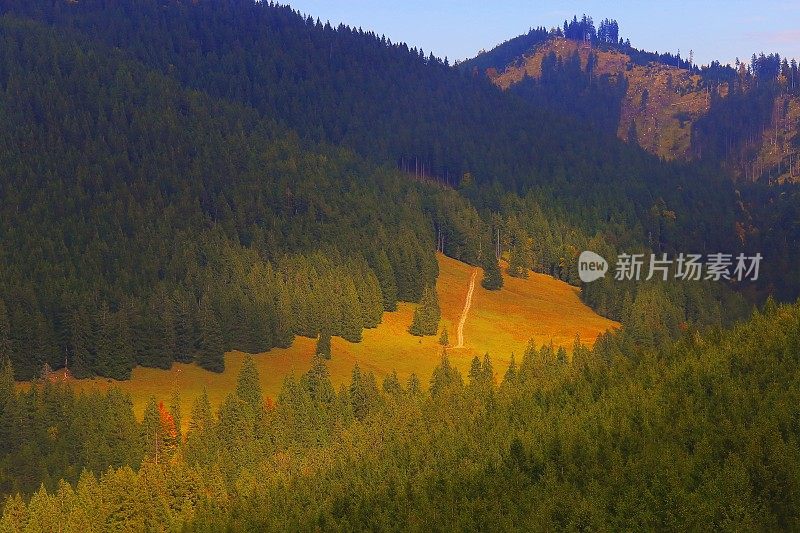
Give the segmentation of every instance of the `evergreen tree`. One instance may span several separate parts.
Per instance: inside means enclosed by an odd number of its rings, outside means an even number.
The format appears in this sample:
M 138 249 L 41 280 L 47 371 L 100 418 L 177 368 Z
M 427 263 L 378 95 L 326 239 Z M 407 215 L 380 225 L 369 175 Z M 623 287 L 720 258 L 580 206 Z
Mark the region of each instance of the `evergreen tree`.
M 446 327 L 443 327 L 439 342 L 440 345 L 445 347 L 449 346 L 449 338 L 448 334 L 447 329 Z
M 517 216 L 512 214 L 507 221 L 507 231 L 511 240 L 510 244 L 508 268 L 508 274 L 513 277 L 524 278 L 528 278 L 528 271 L 531 264 L 530 258 L 531 254 L 530 245 L 528 235 Z
M 12 345 L 11 342 L 11 329 L 6 307 L 2 299 L 0 299 L 0 360 L 5 366 L 6 362 L 10 365 Z
M 487 254 L 483 262 L 484 275 L 481 284 L 484 289 L 491 290 L 499 290 L 503 285 L 503 280 L 499 264 L 496 258 L 491 254 Z
M 567 354 L 566 349 L 562 346 L 560 346 L 557 351 L 556 357 L 556 361 L 560 364 L 566 364 L 567 362 Z
M 449 388 L 454 387 L 461 387 L 464 383 L 461 375 L 457 368 L 453 367 L 450 362 L 446 352 L 443 352 L 440 363 L 434 370 L 431 377 L 430 390 L 432 397 L 440 394 Z M 479 360 L 477 365 L 480 365 Z
M 184 363 L 190 363 L 194 361 L 194 344 L 196 336 L 193 324 L 193 316 L 189 299 L 183 291 L 176 291 L 171 299 L 174 329 L 174 356 L 176 361 Z
M 327 360 L 331 360 L 331 336 L 327 331 L 321 332 L 317 341 L 315 352 L 317 356 Z
M 274 328 L 273 337 L 275 340 L 275 346 L 283 348 L 288 348 L 292 343 L 294 339 L 294 326 L 293 321 L 291 299 L 288 288 L 285 284 L 281 283 L 278 288 L 276 306 L 276 316 L 274 320 Z
M 406 389 L 412 396 L 421 393 L 421 384 L 419 379 L 416 373 L 411 373 L 408 379 Z
M 158 454 L 163 454 L 163 436 L 161 432 L 161 424 L 157 400 L 151 396 L 145 408 L 142 422 L 140 428 L 140 433 L 141 445 L 145 451 L 145 455 L 151 460 L 158 462 L 160 458 Z
M 264 402 L 262 392 L 259 375 L 252 356 L 248 355 L 244 358 L 243 364 L 237 379 L 236 394 L 253 408 L 253 412 L 257 414 L 263 409 Z
M 363 420 L 369 411 L 369 400 L 367 386 L 365 382 L 365 378 L 361 372 L 357 362 L 352 371 L 351 383 L 349 389 L 349 394 L 351 401 L 352 411 L 357 420 Z
M 207 298 L 204 298 L 201 304 L 199 312 L 198 336 L 195 346 L 196 354 L 195 361 L 200 367 L 213 372 L 223 372 L 225 363 L 224 361 L 223 342 L 222 335 L 219 324 Z
M 381 248 L 374 257 L 374 270 L 377 277 L 381 292 L 383 304 L 384 311 L 395 311 L 397 308 L 398 291 L 394 272 L 385 250 Z
M 391 372 L 393 373 L 387 375 L 384 379 L 382 386 L 384 392 L 392 396 L 397 397 L 403 394 L 403 388 L 400 382 L 396 371 Z
M 484 354 L 483 362 L 481 372 L 481 378 L 484 383 L 494 385 L 494 375 L 493 366 L 490 357 L 488 353 Z
M 312 360 L 311 367 L 301 380 L 301 384 L 308 393 L 311 399 L 316 402 L 323 405 L 331 405 L 335 399 L 335 392 L 330 379 L 330 375 L 327 367 L 323 359 L 316 355 Z
M 527 244 L 524 235 L 522 235 L 517 238 L 512 246 L 509 254 L 508 273 L 511 277 L 528 278 L 529 262 L 529 253 Z
M 477 355 L 473 357 L 469 373 L 470 385 L 476 385 L 482 381 L 482 369 L 480 360 Z
M 366 374 L 361 373 L 358 363 L 353 368 L 351 383 L 348 390 L 354 417 L 358 420 L 364 420 L 369 412 L 377 406 L 380 395 L 377 386 L 374 374 L 370 372 Z
M 512 353 L 510 362 L 508 367 L 504 376 L 503 384 L 513 384 L 517 379 L 517 366 L 516 366 L 514 354 Z
M 423 292 L 422 298 L 414 313 L 412 323 L 409 329 L 409 333 L 416 336 L 420 336 L 435 335 L 438 330 L 441 314 L 437 295 L 435 289 L 426 287 Z
M 82 305 L 77 308 L 70 310 L 67 319 L 67 344 L 66 348 L 69 368 L 73 375 L 77 378 L 84 378 L 92 375 L 92 354 L 91 352 L 94 341 L 92 333 L 92 323 L 90 315 Z
M 169 413 L 173 420 L 178 436 L 178 443 L 182 442 L 182 437 L 183 433 L 182 426 L 181 400 L 179 392 L 176 388 L 171 395 L 169 409 Z
M 213 418 L 211 406 L 206 389 L 204 387 L 202 393 L 193 403 L 190 416 L 189 431 L 195 434 L 201 434 L 211 429 L 213 422 Z
M 108 305 L 104 302 L 101 306 L 96 322 L 94 370 L 99 375 L 121 380 L 128 379 L 135 363 L 130 333 L 128 328 L 127 315 L 123 309 L 113 314 L 109 309 Z
M 343 320 L 340 336 L 346 340 L 356 343 L 361 341 L 363 321 L 362 312 L 359 297 L 352 278 L 348 276 L 342 282 L 343 284 L 341 296 L 341 312 Z
M 380 323 L 384 309 L 383 300 L 380 290 L 379 282 L 375 274 L 366 262 L 360 262 L 357 268 L 352 269 L 358 272 L 354 279 L 361 307 L 362 326 L 366 328 L 374 328 Z
M 14 375 L 10 357 L 6 355 L 0 357 L 0 407 L 15 396 L 15 388 Z

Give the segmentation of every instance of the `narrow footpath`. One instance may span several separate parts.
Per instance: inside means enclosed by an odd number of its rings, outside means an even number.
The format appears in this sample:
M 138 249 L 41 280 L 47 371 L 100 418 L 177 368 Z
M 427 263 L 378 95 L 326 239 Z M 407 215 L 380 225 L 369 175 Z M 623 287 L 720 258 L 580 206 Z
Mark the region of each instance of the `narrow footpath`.
M 472 301 L 473 294 L 478 271 L 478 269 L 475 269 L 472 274 L 468 291 L 466 297 L 465 303 L 459 322 L 457 330 L 457 345 L 453 348 L 464 348 L 464 336 L 463 331 L 464 327 Z

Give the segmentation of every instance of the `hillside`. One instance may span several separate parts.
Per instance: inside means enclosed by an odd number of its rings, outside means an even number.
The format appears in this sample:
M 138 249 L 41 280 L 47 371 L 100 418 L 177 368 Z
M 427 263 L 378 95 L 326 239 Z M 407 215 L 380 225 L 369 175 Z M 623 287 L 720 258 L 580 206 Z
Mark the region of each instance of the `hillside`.
M 626 89 L 622 102 L 616 133 L 620 139 L 629 141 L 633 139 L 646 150 L 665 159 L 689 159 L 693 156 L 692 125 L 695 120 L 709 111 L 710 99 L 707 88 L 702 86 L 702 77 L 686 69 L 654 62 L 644 66 L 635 64 L 629 55 L 612 48 L 600 49 L 572 40 L 559 37 L 549 39 L 499 72 L 489 76 L 495 84 L 505 90 L 523 81 L 526 76 L 536 79 L 541 79 L 543 62 L 551 53 L 561 62 L 565 62 L 576 53 L 580 59 L 581 67 L 585 71 L 591 55 L 593 61 L 592 72 L 593 76 L 607 76 L 613 78 L 616 85 L 623 82 L 618 78 L 623 77 Z
M 498 372 L 504 372 L 513 353 L 520 357 L 531 339 L 538 345 L 552 342 L 555 347 L 564 347 L 571 351 L 577 334 L 587 346 L 593 345 L 597 336 L 620 325 L 593 313 L 578 297 L 578 289 L 545 275 L 533 274 L 527 279 L 505 277 L 503 290 L 495 292 L 483 290 L 477 283 L 464 330 L 464 348 L 447 350 L 453 365 L 466 373 L 474 356 L 489 353 Z M 365 330 L 361 343 L 352 343 L 338 337 L 333 337 L 332 358 L 327 364 L 334 387 L 349 383 L 354 365 L 358 364 L 364 371 L 373 372 L 380 381 L 395 370 L 403 383 L 415 372 L 425 387 L 440 360 L 439 337 L 413 337 L 407 331 L 412 319 L 414 304 L 400 304 L 397 311 L 384 313 L 381 324 L 375 329 Z M 183 412 L 189 413 L 193 401 L 206 389 L 213 406 L 217 407 L 235 387 L 244 356 L 242 352 L 226 353 L 225 371 L 219 374 L 203 370 L 196 365 L 177 363 L 169 370 L 138 367 L 133 370 L 130 380 L 120 381 L 97 379 L 71 381 L 73 387 L 80 391 L 104 390 L 115 386 L 131 395 L 136 414 L 140 417 L 151 396 L 167 403 L 176 387 L 181 395 Z M 308 371 L 315 348 L 316 340 L 298 336 L 290 347 L 274 349 L 254 357 L 265 395 L 276 398 L 286 377 L 291 374 L 299 376 Z M 439 254 L 437 289 L 442 311 L 443 327 L 447 327 L 451 341 L 455 343 L 455 328 L 464 306 L 469 280 L 475 268 Z
M 153 404 L 140 424 L 117 397 L 75 398 L 63 389 L 50 389 L 47 394 L 8 394 L 8 374 L 0 378 L 0 396 L 16 411 L 0 410 L 0 422 L 17 412 L 24 428 L 47 422 L 47 431 L 33 432 L 22 449 L 0 447 L 13 473 L 36 492 L 29 498 L 11 497 L 3 507 L 0 530 L 13 531 L 159 530 L 167 525 L 174 530 L 290 531 L 367 529 L 552 531 L 559 530 L 796 530 L 800 524 L 800 433 L 797 421 L 800 402 L 800 306 L 770 306 L 731 330 L 692 334 L 680 342 L 652 350 L 641 349 L 624 337 L 607 339 L 567 364 L 547 348 L 525 350 L 513 374 L 480 362 L 466 377 L 445 360 L 439 362 L 431 391 L 420 392 L 395 382 L 383 390 L 367 373 L 353 373 L 348 386 L 335 390 L 323 372 L 287 382 L 277 403 L 262 404 L 252 375 L 215 412 L 198 402 L 185 440 L 176 438 L 171 414 Z M 95 472 L 65 469 L 72 485 L 46 477 L 41 486 L 22 476 L 32 471 L 54 472 L 73 453 Z M 99 458 L 124 455 L 132 462 L 105 467 Z M 81 434 L 87 422 L 101 418 L 95 433 Z
M 588 43 L 553 35 L 539 30 L 517 38 L 523 42 L 516 46 L 510 41 L 467 62 L 468 66 L 485 67 L 484 72 L 493 83 L 504 90 L 513 92 L 529 78 L 542 84 L 542 65 L 550 56 L 563 66 L 577 55 L 582 70 L 597 78 L 605 77 L 622 90 L 612 107 L 616 109 L 612 127 L 618 137 L 626 141 L 634 140 L 649 152 L 667 160 L 720 159 L 737 180 L 748 182 L 759 180 L 772 184 L 797 181 L 800 171 L 798 133 L 800 129 L 800 98 L 797 82 L 791 80 L 793 67 L 784 62 L 777 77 L 773 72 L 768 82 L 775 88 L 765 91 L 765 86 L 754 81 L 759 63 L 772 61 L 773 56 L 759 56 L 747 69 L 743 63 L 739 71 L 717 64 L 700 69 L 676 58 L 643 53 L 628 46 Z M 605 111 L 594 108 L 587 111 L 578 106 L 573 113 L 579 119 Z M 743 93 L 727 100 L 733 90 Z M 575 81 L 560 79 L 562 87 Z M 514 58 L 507 55 L 518 52 Z
M 69 367 L 76 375 L 127 379 L 135 367 L 167 369 L 175 362 L 196 363 L 211 371 L 224 371 L 224 351 L 258 352 L 289 345 L 295 336 L 314 336 L 324 330 L 355 342 L 398 302 L 416 302 L 436 277 L 435 250 L 473 265 L 499 229 L 504 252 L 516 245 L 527 268 L 574 282 L 576 253 L 594 239 L 624 247 L 651 245 L 665 251 L 681 248 L 737 250 L 736 223 L 741 214 L 732 185 L 712 169 L 666 163 L 614 138 L 557 116 L 553 106 L 533 106 L 416 49 L 361 30 L 325 25 L 283 6 L 240 0 L 230 2 L 38 1 L 0 4 L 0 101 L 7 119 L 0 124 L 0 144 L 15 147 L 0 153 L 0 257 L 0 319 L 9 341 L 7 352 L 19 379 L 32 379 L 45 367 Z M 453 176 L 453 189 L 414 182 L 402 171 L 412 159 L 427 177 Z M 623 294 L 607 294 L 604 301 L 624 302 Z M 606 314 L 620 318 L 619 308 Z
M 459 65 L 365 29 L 327 23 L 269 0 L 0 0 L 0 532 L 119 531 L 800 531 L 800 303 L 781 305 L 800 296 L 800 185 L 794 183 L 800 114 L 797 64 L 775 54 L 754 56 L 749 65 L 697 67 L 677 56 L 639 51 L 620 37 L 617 21 L 576 17 L 551 31 L 539 27 Z

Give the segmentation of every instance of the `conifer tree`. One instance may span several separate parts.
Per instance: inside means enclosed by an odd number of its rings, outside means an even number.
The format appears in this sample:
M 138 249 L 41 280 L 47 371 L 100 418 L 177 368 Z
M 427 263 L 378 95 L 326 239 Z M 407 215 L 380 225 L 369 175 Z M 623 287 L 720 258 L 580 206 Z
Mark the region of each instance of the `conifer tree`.
M 154 461 L 158 461 L 158 454 L 162 451 L 163 447 L 160 418 L 157 400 L 151 396 L 145 408 L 140 429 L 141 444 L 145 452 L 146 457 Z
M 583 370 L 588 363 L 588 350 L 582 343 L 579 334 L 576 334 L 572 350 L 572 366 L 578 370 Z
M 477 355 L 473 357 L 469 373 L 470 385 L 474 385 L 478 384 L 481 380 L 482 374 L 482 368 L 480 360 Z
M 112 319 L 111 339 L 112 343 L 112 355 L 113 377 L 117 379 L 129 379 L 131 371 L 135 365 L 135 358 L 128 317 L 128 308 L 125 307 L 113 314 Z
M 514 277 L 523 278 L 528 278 L 528 265 L 526 248 L 523 243 L 515 243 L 512 247 L 509 254 L 509 259 L 508 274 Z
M 242 399 L 236 393 L 231 393 L 224 400 L 218 411 L 216 432 L 226 454 L 232 458 L 242 457 L 251 452 L 252 448 L 257 413 L 253 409 L 251 404 Z
M 317 356 L 330 361 L 332 355 L 331 350 L 331 335 L 326 331 L 322 331 L 319 336 L 317 341 L 315 353 Z
M 398 292 L 395 274 L 387 255 L 385 249 L 380 249 L 375 256 L 374 263 L 374 270 L 378 280 L 382 296 L 383 308 L 386 311 L 395 311 L 397 307 Z
M 211 429 L 213 422 L 211 405 L 208 396 L 207 391 L 204 387 L 202 393 L 193 403 L 190 416 L 189 431 L 195 434 L 201 434 L 206 431 Z
M 425 288 L 419 305 L 415 310 L 412 323 L 408 330 L 412 335 L 421 336 L 435 335 L 438 330 L 441 314 L 437 295 L 435 290 L 430 288 Z
M 512 384 L 516 381 L 517 377 L 517 367 L 515 361 L 515 357 L 513 353 L 512 353 L 510 362 L 508 367 L 504 376 L 503 385 Z
M 310 370 L 301 378 L 301 384 L 308 393 L 312 400 L 323 405 L 329 405 L 333 403 L 335 399 L 335 392 L 332 385 L 329 372 L 327 366 L 322 358 L 315 356 L 312 360 L 312 364 Z
M 93 345 L 91 317 L 84 307 L 81 306 L 70 311 L 67 318 L 67 347 L 66 345 L 69 369 L 76 378 L 82 378 L 90 376 L 92 372 L 91 366 L 92 362 L 91 349 Z
M 451 387 L 461 387 L 464 383 L 461 375 L 457 368 L 453 367 L 450 362 L 446 352 L 443 352 L 440 364 L 434 370 L 431 378 L 430 391 L 432 396 L 436 396 Z
M 364 328 L 375 328 L 381 321 L 383 310 L 383 302 L 377 277 L 367 263 L 362 261 L 352 271 L 357 272 L 354 278 L 356 288 L 361 307 L 362 324 Z
M 441 335 L 439 340 L 439 344 L 444 347 L 449 346 L 449 338 L 448 333 L 446 327 L 444 327 L 443 326 Z
M 12 346 L 11 341 L 11 329 L 6 307 L 2 299 L 0 299 L 0 362 L 6 363 L 6 361 L 10 362 L 12 354 L 11 353 Z
M 169 324 L 165 321 L 165 311 L 158 297 L 153 297 L 136 311 L 134 322 L 130 324 L 136 340 L 137 350 L 137 363 L 142 366 L 154 368 L 169 369 L 173 359 L 175 339 L 170 309 L 168 318 Z
M 483 261 L 483 268 L 484 272 L 481 284 L 484 289 L 491 290 L 499 290 L 503 285 L 503 280 L 500 268 L 499 263 L 493 254 L 489 253 Z
M 224 361 L 223 342 L 222 335 L 219 324 L 213 310 L 210 305 L 206 297 L 201 304 L 199 313 L 198 336 L 196 343 L 196 356 L 195 361 L 200 367 L 213 372 L 222 372 L 224 369 Z
M 384 380 L 382 386 L 384 392 L 390 395 L 395 397 L 399 396 L 403 393 L 403 389 L 401 384 L 398 378 L 396 370 L 391 373 L 387 375 Z
M 367 415 L 369 408 L 369 400 L 364 375 L 363 377 L 357 362 L 353 369 L 349 391 L 353 413 L 356 419 L 363 420 Z
M 184 363 L 191 363 L 194 359 L 194 343 L 196 336 L 194 329 L 192 316 L 191 305 L 187 296 L 183 291 L 176 291 L 171 299 L 172 307 L 174 335 L 174 357 L 176 361 Z
M 263 395 L 259 375 L 252 356 L 248 355 L 244 358 L 243 364 L 237 379 L 236 393 L 240 398 L 253 407 L 253 413 L 259 413 L 263 408 Z
M 277 292 L 276 311 L 276 315 L 274 319 L 274 329 L 273 336 L 276 347 L 286 348 L 290 346 L 294 339 L 294 325 L 293 321 L 291 299 L 288 288 L 285 284 L 281 283 Z
M 112 316 L 107 303 L 103 302 L 100 307 L 96 321 L 95 348 L 95 352 L 94 369 L 99 375 L 107 377 L 113 377 L 113 361 L 115 356 L 114 349 Z
M 0 357 L 0 406 L 6 405 L 4 403 L 14 396 L 15 390 L 14 375 L 10 357 L 6 355 Z
M 342 327 L 340 334 L 342 338 L 355 343 L 360 342 L 362 338 L 362 330 L 363 322 L 361 306 L 357 291 L 353 280 L 348 276 L 343 281 L 341 300 L 341 307 L 343 320 Z
M 481 370 L 482 376 L 482 382 L 489 384 L 494 384 L 494 373 L 493 368 L 490 357 L 487 352 L 484 356 Z
M 411 373 L 408 379 L 406 388 L 408 392 L 412 395 L 418 395 L 421 391 L 421 384 L 419 379 L 416 373 Z

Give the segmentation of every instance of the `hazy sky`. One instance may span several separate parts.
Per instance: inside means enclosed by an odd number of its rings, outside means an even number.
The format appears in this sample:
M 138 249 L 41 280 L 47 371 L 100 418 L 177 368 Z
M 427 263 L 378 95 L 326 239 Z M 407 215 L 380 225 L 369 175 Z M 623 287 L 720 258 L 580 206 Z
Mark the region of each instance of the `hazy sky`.
M 778 52 L 782 56 L 800 58 L 800 1 L 770 0 L 749 1 L 737 0 L 674 0 L 667 2 L 620 0 L 601 1 L 535 0 L 292 0 L 290 5 L 304 13 L 337 24 L 341 22 L 385 35 L 393 41 L 402 41 L 451 60 L 468 58 L 505 40 L 525 32 L 532 26 L 550 27 L 562 24 L 564 19 L 585 13 L 594 18 L 596 26 L 602 18 L 615 18 L 619 23 L 621 37 L 629 38 L 635 47 L 650 51 L 673 52 L 680 50 L 682 58 L 688 58 L 689 49 L 693 50 L 696 64 L 705 64 L 716 58 L 724 63 L 733 62 L 735 58 L 749 59 L 753 52 Z

